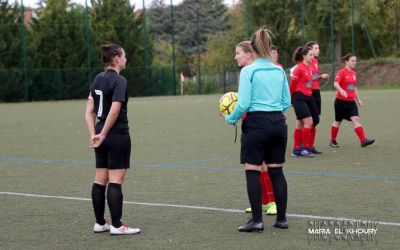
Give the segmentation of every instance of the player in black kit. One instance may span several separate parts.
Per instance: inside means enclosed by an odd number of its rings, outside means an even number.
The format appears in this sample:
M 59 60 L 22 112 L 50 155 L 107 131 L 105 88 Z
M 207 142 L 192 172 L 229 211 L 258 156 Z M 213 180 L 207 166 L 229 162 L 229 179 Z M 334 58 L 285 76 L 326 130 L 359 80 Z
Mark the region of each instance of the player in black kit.
M 102 45 L 102 58 L 105 65 L 105 71 L 97 75 L 90 87 L 90 91 L 87 103 L 85 117 L 90 136 L 90 147 L 94 148 L 96 160 L 96 173 L 94 182 L 92 188 L 92 200 L 94 212 L 96 219 L 93 230 L 96 233 L 105 232 L 109 231 L 113 235 L 137 234 L 141 231 L 137 228 L 132 228 L 121 222 L 123 200 L 123 196 L 121 187 L 127 170 L 130 166 L 131 142 L 129 131 L 127 112 L 128 95 L 127 90 L 127 80 L 118 73 L 125 68 L 127 60 L 125 56 L 124 49 L 115 44 Z M 111 217 L 111 224 L 105 220 L 104 216 L 106 195 Z

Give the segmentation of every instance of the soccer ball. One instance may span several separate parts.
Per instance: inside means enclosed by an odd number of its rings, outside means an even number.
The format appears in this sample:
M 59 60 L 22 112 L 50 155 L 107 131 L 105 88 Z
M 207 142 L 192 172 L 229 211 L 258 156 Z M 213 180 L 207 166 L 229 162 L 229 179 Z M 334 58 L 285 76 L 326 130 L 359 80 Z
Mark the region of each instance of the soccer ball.
M 233 111 L 238 101 L 238 96 L 236 92 L 227 92 L 229 93 L 225 93 L 220 99 L 219 104 L 219 109 L 222 114 L 227 115 L 231 114 Z

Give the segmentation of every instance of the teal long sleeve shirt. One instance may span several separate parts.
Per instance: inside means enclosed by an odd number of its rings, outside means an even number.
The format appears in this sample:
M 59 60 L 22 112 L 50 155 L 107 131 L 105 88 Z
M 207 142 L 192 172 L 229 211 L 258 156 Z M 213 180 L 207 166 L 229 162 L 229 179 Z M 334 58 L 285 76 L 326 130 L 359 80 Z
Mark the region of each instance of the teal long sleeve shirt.
M 232 114 L 225 116 L 225 121 L 230 124 L 235 124 L 242 117 L 245 112 L 264 111 L 268 112 L 277 111 L 287 112 L 291 104 L 291 98 L 286 74 L 283 69 L 277 66 L 267 59 L 261 58 L 257 58 L 254 63 L 242 68 L 240 75 L 238 95 L 238 102 Z

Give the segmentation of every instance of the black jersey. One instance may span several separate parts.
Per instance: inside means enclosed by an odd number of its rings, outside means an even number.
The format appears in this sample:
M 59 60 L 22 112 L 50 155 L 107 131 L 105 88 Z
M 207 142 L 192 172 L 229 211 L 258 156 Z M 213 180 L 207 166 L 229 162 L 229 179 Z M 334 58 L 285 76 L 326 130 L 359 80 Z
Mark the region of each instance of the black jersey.
M 127 105 L 128 101 L 127 84 L 127 80 L 123 76 L 119 75 L 116 71 L 109 69 L 97 75 L 94 81 L 90 87 L 90 91 L 94 101 L 94 107 L 97 117 L 99 121 L 96 127 L 97 134 L 102 128 L 111 108 L 112 102 L 121 102 L 122 104 L 120 112 L 116 122 L 113 127 L 110 131 L 110 133 L 115 133 L 128 132 L 128 128 Z

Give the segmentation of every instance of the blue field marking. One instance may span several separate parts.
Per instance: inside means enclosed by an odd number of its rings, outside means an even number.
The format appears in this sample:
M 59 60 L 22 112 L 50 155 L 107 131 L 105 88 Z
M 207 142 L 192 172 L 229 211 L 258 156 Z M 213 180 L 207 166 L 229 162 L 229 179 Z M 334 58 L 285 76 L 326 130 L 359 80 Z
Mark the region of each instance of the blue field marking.
M 219 167 L 212 167 L 205 165 L 198 165 L 199 163 L 224 162 L 234 160 L 234 157 L 221 157 L 211 159 L 180 162 L 154 163 L 136 163 L 133 167 L 147 168 L 168 169 L 204 170 L 211 171 L 241 172 L 244 172 L 242 167 L 233 168 Z M 286 174 L 291 175 L 316 176 L 329 177 L 342 177 L 358 179 L 378 180 L 393 181 L 400 181 L 400 176 L 383 176 L 365 175 L 354 173 L 346 173 L 324 172 L 316 172 L 294 171 L 285 171 Z M 10 161 L 19 162 L 25 164 L 51 164 L 74 165 L 94 165 L 94 160 L 41 160 L 29 158 L 21 157 L 4 156 L 0 156 L 0 161 Z
M 75 165 L 84 165 L 93 164 L 93 161 L 75 160 L 39 160 L 30 158 L 22 157 L 2 156 L 0 156 L 0 161 L 11 161 L 24 163 L 31 164 L 56 164 Z
M 398 181 L 400 180 L 400 176 L 371 176 L 353 173 L 344 173 L 324 172 L 311 172 L 291 171 L 286 171 L 285 173 L 293 175 L 313 175 L 317 176 L 334 177 L 347 177 L 359 179 L 366 179 L 377 180 L 375 179 L 382 180 L 393 180 Z

